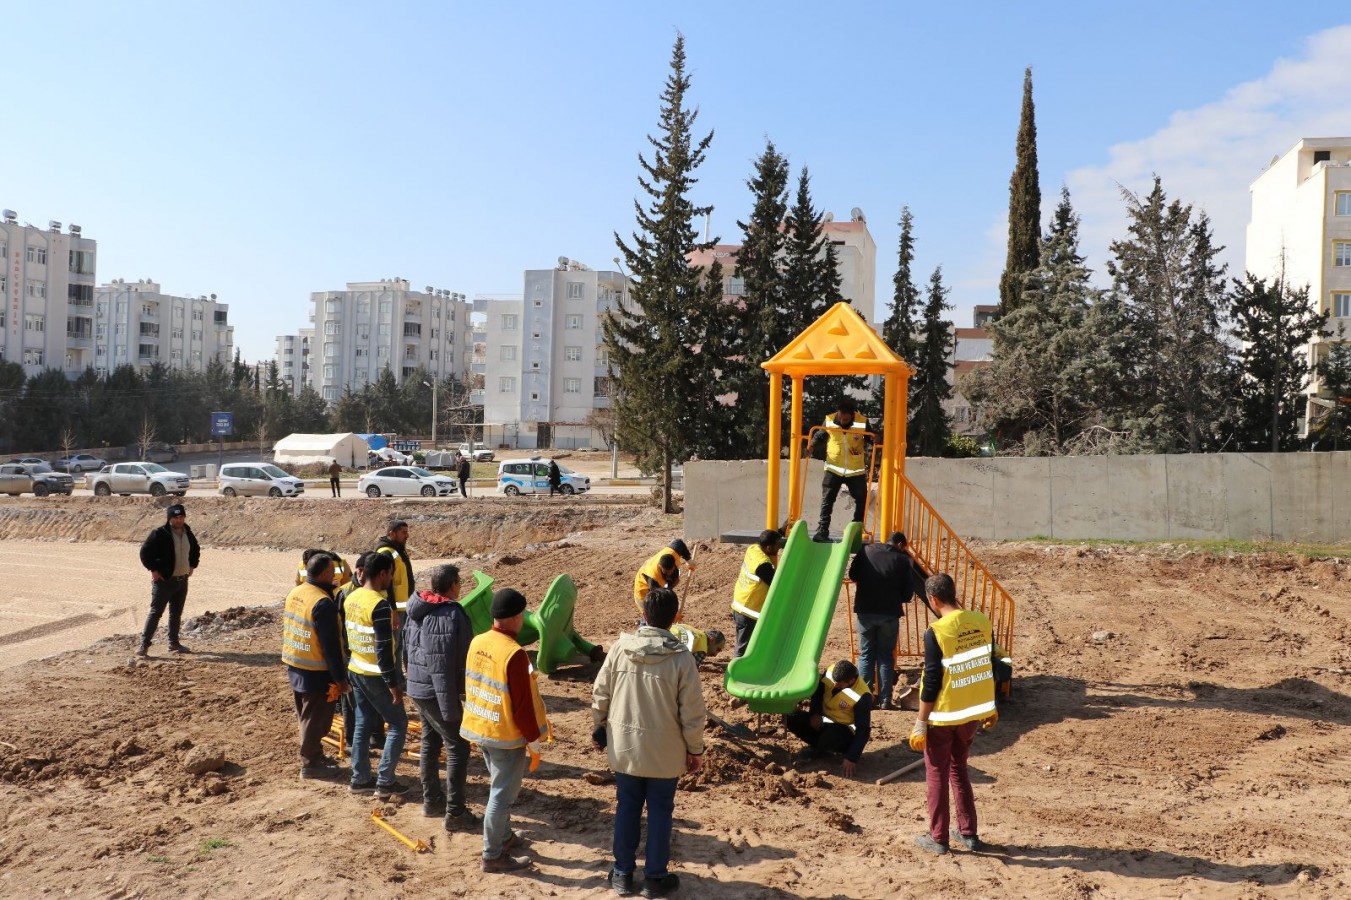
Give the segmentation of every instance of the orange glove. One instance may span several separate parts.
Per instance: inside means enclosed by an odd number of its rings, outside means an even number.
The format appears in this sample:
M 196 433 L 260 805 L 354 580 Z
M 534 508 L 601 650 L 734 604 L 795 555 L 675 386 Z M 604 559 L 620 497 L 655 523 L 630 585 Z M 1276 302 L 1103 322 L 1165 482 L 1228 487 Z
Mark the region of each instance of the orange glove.
M 327 690 L 326 699 L 327 702 L 334 703 L 340 699 L 342 692 L 337 682 L 331 682 Z
M 981 721 L 981 729 L 984 731 L 988 731 L 994 727 L 997 724 L 999 717 L 998 711 L 996 710 L 988 717 Z
M 532 773 L 537 770 L 541 762 L 541 745 L 537 742 L 530 742 L 526 744 L 530 761 L 528 770 Z
M 923 752 L 927 744 L 927 732 L 929 727 L 928 722 L 916 721 L 908 740 L 909 745 L 911 749 L 917 752 Z

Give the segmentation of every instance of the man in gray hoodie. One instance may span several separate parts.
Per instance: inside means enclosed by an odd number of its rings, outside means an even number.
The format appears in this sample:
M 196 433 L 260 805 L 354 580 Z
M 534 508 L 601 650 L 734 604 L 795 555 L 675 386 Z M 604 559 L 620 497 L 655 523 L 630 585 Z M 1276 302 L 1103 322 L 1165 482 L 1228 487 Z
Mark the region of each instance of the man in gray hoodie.
M 608 880 L 620 896 L 631 896 L 644 806 L 648 809 L 643 898 L 664 897 L 679 887 L 679 877 L 668 871 L 675 795 L 679 776 L 700 770 L 704 750 L 703 737 L 706 713 L 697 666 L 687 647 L 669 631 L 680 606 L 675 592 L 667 588 L 651 588 L 644 601 L 644 625 L 633 635 L 623 634 L 611 649 L 593 684 L 593 740 L 596 747 L 607 749 L 609 764 L 616 776 L 617 802 L 613 841 L 614 863 Z

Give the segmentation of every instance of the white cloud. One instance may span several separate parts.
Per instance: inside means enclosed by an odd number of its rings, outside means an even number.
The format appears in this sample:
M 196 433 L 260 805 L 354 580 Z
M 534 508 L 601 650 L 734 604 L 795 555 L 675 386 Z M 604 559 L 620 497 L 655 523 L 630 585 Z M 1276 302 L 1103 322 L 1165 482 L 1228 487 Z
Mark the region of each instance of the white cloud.
M 1249 186 L 1274 157 L 1284 153 L 1303 137 L 1344 137 L 1351 133 L 1351 118 L 1347 116 L 1346 85 L 1351 82 L 1351 26 L 1340 26 L 1312 35 L 1299 58 L 1278 60 L 1264 77 L 1236 86 L 1215 103 L 1174 113 L 1167 125 L 1143 139 L 1111 146 L 1107 164 L 1076 169 L 1065 177 L 1083 224 L 1083 250 L 1100 278 L 1104 277 L 1108 243 L 1124 234 L 1125 218 L 1118 185 L 1137 192 L 1147 191 L 1156 172 L 1169 198 L 1196 205 L 1210 214 L 1218 242 L 1227 248 L 1223 257 L 1234 276 L 1242 272 L 1245 228 L 1250 216 Z

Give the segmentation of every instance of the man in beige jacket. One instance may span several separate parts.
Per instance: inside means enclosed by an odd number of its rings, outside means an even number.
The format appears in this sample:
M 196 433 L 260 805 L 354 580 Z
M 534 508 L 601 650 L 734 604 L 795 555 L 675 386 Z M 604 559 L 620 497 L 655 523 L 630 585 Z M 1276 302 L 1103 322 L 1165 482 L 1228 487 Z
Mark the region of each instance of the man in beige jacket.
M 651 588 L 644 601 L 644 624 L 634 635 L 623 634 L 612 647 L 595 680 L 593 691 L 593 740 L 597 748 L 607 748 L 609 764 L 616 776 L 617 804 L 613 842 L 614 863 L 608 880 L 618 895 L 631 896 L 644 805 L 648 809 L 643 898 L 665 897 L 679 886 L 679 877 L 668 871 L 675 793 L 679 776 L 701 769 L 706 713 L 697 666 L 687 647 L 669 631 L 680 607 L 672 589 Z

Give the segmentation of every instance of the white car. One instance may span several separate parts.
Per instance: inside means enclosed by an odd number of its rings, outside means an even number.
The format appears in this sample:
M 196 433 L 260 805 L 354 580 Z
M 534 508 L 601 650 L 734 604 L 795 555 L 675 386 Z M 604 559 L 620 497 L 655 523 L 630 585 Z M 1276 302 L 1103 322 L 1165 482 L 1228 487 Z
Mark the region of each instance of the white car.
M 379 449 L 371 451 L 371 456 L 375 459 L 387 463 L 391 463 L 401 465 L 406 465 L 413 462 L 413 458 L 410 454 L 406 454 L 386 446 Z
M 532 457 L 528 459 L 518 459 L 504 460 L 499 466 L 497 493 L 512 496 L 529 493 L 549 493 L 549 458 Z M 560 465 L 560 489 L 565 496 L 589 491 L 591 486 L 589 477 Z
M 147 493 L 153 496 L 162 496 L 168 493 L 184 496 L 189 488 L 190 479 L 187 474 L 171 471 L 160 465 L 150 462 L 133 462 L 107 465 L 95 474 L 87 476 L 87 486 L 98 496 L 108 496 L 112 494 L 128 495 L 134 493 Z
M 457 489 L 456 482 L 450 478 L 436 474 L 424 468 L 412 466 L 391 466 L 362 475 L 358 481 L 358 491 L 372 498 L 387 496 L 419 496 L 426 497 L 449 496 Z
M 304 493 L 304 482 L 274 465 L 259 462 L 255 463 L 229 463 L 222 466 L 218 476 L 218 491 L 228 498 L 240 495 L 264 495 L 276 498 L 298 496 Z

